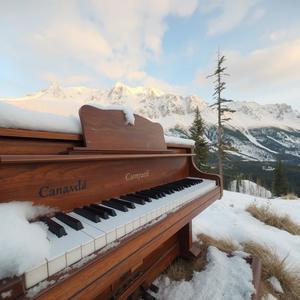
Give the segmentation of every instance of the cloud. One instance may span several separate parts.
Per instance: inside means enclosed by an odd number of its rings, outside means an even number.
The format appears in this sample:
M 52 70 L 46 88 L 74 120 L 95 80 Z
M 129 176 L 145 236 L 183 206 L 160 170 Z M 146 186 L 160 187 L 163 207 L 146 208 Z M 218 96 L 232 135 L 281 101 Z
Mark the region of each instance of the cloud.
M 258 21 L 260 19 L 265 15 L 265 10 L 260 8 L 258 9 L 256 9 L 253 14 L 252 17 L 252 22 Z
M 46 79 L 45 74 L 49 74 L 53 77 L 64 78 L 63 83 L 68 82 L 74 73 L 79 80 L 82 72 L 83 78 L 93 76 L 96 81 L 99 77 L 111 80 L 133 80 L 131 74 L 145 73 L 145 67 L 148 63 L 159 59 L 163 51 L 162 45 L 163 37 L 168 29 L 165 17 L 172 15 L 178 17 L 187 17 L 194 13 L 197 7 L 197 0 L 182 1 L 178 0 L 131 0 L 127 1 L 109 0 L 91 0 L 83 4 L 79 1 L 61 1 L 55 0 L 44 3 L 36 0 L 29 0 L 22 4 L 17 1 L 8 1 L 0 4 L 0 25 L 5 26 L 6 30 L 0 31 L 6 46 L 5 50 L 0 50 L 0 54 L 12 60 L 17 56 L 19 69 L 27 70 L 33 78 Z M 140 84 L 150 82 L 151 75 L 140 76 Z
M 227 87 L 226 93 L 230 94 L 233 99 L 247 100 L 252 99 L 263 99 L 263 103 L 270 103 L 278 101 L 287 101 L 300 109 L 299 102 L 300 88 L 299 84 L 300 72 L 300 39 L 299 38 L 277 44 L 269 47 L 258 49 L 242 56 L 238 51 L 223 51 L 226 58 L 225 64 L 230 75 L 229 77 L 226 77 Z M 202 88 L 207 87 L 212 85 L 211 80 L 207 79 L 206 75 L 211 73 L 215 66 L 211 66 L 205 70 L 199 70 L 195 79 L 195 83 Z
M 212 17 L 208 23 L 208 35 L 215 35 L 224 33 L 229 31 L 238 26 L 247 16 L 256 3 L 256 0 L 238 0 L 240 1 L 232 0 L 202 0 L 200 3 L 199 8 L 203 13 L 208 14 L 217 13 L 218 16 Z M 261 17 L 263 13 L 262 11 L 257 11 L 257 17 Z
M 284 89 L 284 84 L 289 83 L 298 84 L 300 76 L 300 39 L 295 39 L 295 40 L 279 44 L 271 47 L 259 49 L 252 52 L 245 56 L 241 56 L 240 54 L 233 52 L 227 53 L 228 66 L 234 82 L 241 88 L 248 90 L 263 88 L 271 88 L 275 86 L 278 87 L 280 84 Z

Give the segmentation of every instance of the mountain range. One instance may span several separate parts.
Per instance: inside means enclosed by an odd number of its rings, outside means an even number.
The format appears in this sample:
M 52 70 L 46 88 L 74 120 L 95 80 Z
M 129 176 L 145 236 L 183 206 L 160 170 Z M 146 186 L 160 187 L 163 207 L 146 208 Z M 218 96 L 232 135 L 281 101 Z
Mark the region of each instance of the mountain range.
M 141 87 L 130 87 L 121 83 L 117 83 L 110 89 L 95 89 L 84 87 L 62 87 L 57 83 L 53 83 L 47 88 L 24 97 L 16 98 L 4 98 L 0 100 L 21 107 L 38 111 L 46 111 L 61 115 L 76 115 L 80 106 L 87 103 L 110 104 L 120 104 L 130 106 L 134 112 L 152 120 L 161 123 L 164 128 L 166 134 L 177 134 L 176 128 L 187 129 L 193 121 L 195 108 L 198 106 L 207 128 L 206 135 L 208 142 L 212 144 L 216 141 L 216 134 L 217 112 L 199 96 L 185 96 L 167 93 L 157 89 Z M 226 137 L 238 151 L 229 153 L 232 160 L 251 161 L 274 161 L 277 157 L 300 166 L 300 113 L 287 104 L 273 104 L 261 105 L 255 102 L 241 101 L 243 102 L 234 101 L 228 105 L 237 112 L 230 115 L 231 120 L 226 123 L 225 130 Z

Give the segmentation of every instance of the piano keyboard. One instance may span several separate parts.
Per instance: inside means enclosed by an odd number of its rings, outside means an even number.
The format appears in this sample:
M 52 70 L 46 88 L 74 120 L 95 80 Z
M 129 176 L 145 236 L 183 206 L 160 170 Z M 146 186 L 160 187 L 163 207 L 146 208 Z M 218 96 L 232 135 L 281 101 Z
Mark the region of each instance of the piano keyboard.
M 25 273 L 25 284 L 27 289 L 46 279 L 50 276 L 79 261 L 85 257 L 132 232 L 141 228 L 148 223 L 170 212 L 204 194 L 213 189 L 216 185 L 216 181 L 189 177 L 181 180 L 146 190 L 122 196 L 102 202 L 101 204 L 93 204 L 81 208 L 77 208 L 68 213 L 58 213 L 52 218 L 42 218 L 41 220 L 47 224 L 49 229 L 47 235 L 50 242 L 50 253 L 48 257 L 38 265 Z

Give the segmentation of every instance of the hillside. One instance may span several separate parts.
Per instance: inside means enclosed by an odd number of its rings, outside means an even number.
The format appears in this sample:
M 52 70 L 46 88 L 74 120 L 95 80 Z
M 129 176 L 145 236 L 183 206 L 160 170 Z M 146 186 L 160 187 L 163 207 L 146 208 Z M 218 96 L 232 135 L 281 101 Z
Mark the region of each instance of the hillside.
M 38 111 L 45 111 L 63 115 L 77 115 L 78 108 L 85 103 L 110 104 L 122 104 L 130 106 L 135 112 L 163 125 L 165 132 L 174 134 L 174 128 L 187 128 L 193 120 L 193 111 L 197 105 L 200 109 L 201 113 L 208 127 L 206 136 L 212 144 L 216 138 L 215 134 L 216 114 L 203 99 L 197 96 L 182 96 L 168 93 L 155 89 L 139 87 L 133 88 L 118 82 L 113 88 L 107 90 L 82 87 L 62 87 L 57 84 L 53 84 L 48 88 L 21 98 L 8 98 L 0 100 L 22 107 Z M 226 126 L 227 136 L 239 153 L 232 153 L 232 160 L 245 161 L 274 161 L 278 155 L 282 159 L 294 164 L 300 164 L 300 113 L 285 104 L 260 105 L 255 102 L 234 102 L 229 106 L 236 111 Z

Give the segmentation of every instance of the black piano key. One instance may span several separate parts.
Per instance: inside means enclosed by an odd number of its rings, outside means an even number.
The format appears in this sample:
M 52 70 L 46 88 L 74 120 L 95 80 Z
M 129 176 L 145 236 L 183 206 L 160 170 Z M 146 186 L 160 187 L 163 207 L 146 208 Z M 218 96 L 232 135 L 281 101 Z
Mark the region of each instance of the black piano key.
M 124 195 L 120 196 L 120 198 L 128 201 L 132 202 L 142 205 L 146 204 L 145 203 L 145 201 L 141 198 L 136 197 L 132 196 L 131 196 Z
M 137 194 L 143 196 L 149 197 L 155 199 L 163 198 L 157 193 L 156 193 L 149 191 L 140 191 L 135 194 Z
M 153 189 L 149 189 L 149 191 L 157 194 L 157 196 L 158 194 L 160 198 L 165 197 L 167 194 L 162 191 L 155 190 Z
M 164 186 L 163 187 L 163 188 L 169 190 L 173 192 L 180 191 L 181 189 L 181 188 L 175 185 L 166 185 Z
M 80 230 L 84 228 L 81 222 L 75 218 L 72 217 L 63 213 L 59 212 L 55 214 L 55 217 L 75 230 Z
M 128 210 L 128 208 L 126 206 L 119 203 L 108 201 L 104 201 L 103 204 L 104 205 L 115 209 L 118 210 L 125 212 L 129 211 Z
M 93 204 L 89 206 L 87 206 L 83 207 L 90 211 L 96 214 L 100 217 L 104 219 L 109 219 L 109 215 L 107 211 L 105 211 L 100 207 L 97 205 L 93 205 Z
M 63 236 L 67 235 L 67 234 L 63 226 L 62 226 L 51 219 L 47 217 L 43 217 L 39 219 L 48 226 L 49 231 L 56 235 L 59 238 Z
M 132 196 L 143 199 L 144 201 L 148 202 L 152 202 L 151 198 L 149 196 L 141 195 L 138 193 L 130 193 L 132 194 L 127 194 L 127 196 Z
M 158 293 L 159 289 L 160 288 L 152 283 L 149 287 L 149 290 L 155 293 Z
M 75 208 L 74 211 L 77 214 L 95 223 L 97 223 L 101 221 L 98 215 L 94 212 L 90 210 L 89 210 L 85 207 L 83 208 Z
M 157 298 L 156 298 L 146 291 L 144 291 L 141 296 L 141 299 L 146 300 L 157 300 Z
M 135 207 L 134 203 L 121 199 L 118 199 L 114 198 L 109 201 L 112 201 L 118 203 L 119 203 L 126 206 L 127 207 L 131 209 L 134 209 Z
M 113 208 L 108 207 L 97 204 L 97 205 L 94 206 L 97 206 L 97 208 L 102 208 L 100 209 L 108 213 L 109 216 L 115 216 L 117 215 Z M 91 206 L 95 207 L 93 206 L 95 205 L 91 205 Z
M 158 191 L 159 192 L 160 191 L 165 193 L 166 194 L 172 194 L 173 192 L 169 190 L 162 187 L 154 187 L 156 188 L 151 188 L 151 190 Z

